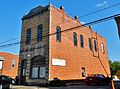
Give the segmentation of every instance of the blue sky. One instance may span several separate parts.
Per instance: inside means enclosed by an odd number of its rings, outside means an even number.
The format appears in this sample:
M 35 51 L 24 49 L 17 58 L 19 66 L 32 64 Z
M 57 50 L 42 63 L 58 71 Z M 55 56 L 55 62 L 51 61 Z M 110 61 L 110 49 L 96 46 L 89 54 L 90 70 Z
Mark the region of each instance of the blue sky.
M 48 5 L 49 1 L 56 7 L 59 8 L 60 6 L 64 6 L 65 10 L 70 16 L 74 17 L 75 15 L 80 16 L 84 15 L 97 10 L 102 9 L 106 7 L 110 6 L 114 4 L 120 3 L 120 1 L 116 0 L 78 0 L 11 0 L 1 0 L 0 3 L 0 14 L 1 12 L 0 18 L 0 45 L 3 45 L 1 42 L 17 37 L 18 38 L 11 41 L 6 42 L 3 44 L 7 44 L 13 42 L 19 41 L 21 32 L 21 26 L 22 26 L 21 22 L 21 18 L 26 14 L 33 8 L 37 6 L 42 5 L 43 6 Z M 107 42 L 109 58 L 111 60 L 120 60 L 120 41 L 118 35 L 116 23 L 115 22 L 113 18 L 112 20 L 108 20 L 108 21 L 93 25 L 92 28 L 100 34 L 106 38 Z M 106 17 L 116 14 L 119 14 L 120 12 L 120 5 L 117 6 L 100 12 L 98 12 L 96 13 L 85 17 L 79 18 L 79 21 L 86 23 L 100 19 Z M 14 45 L 16 46 L 13 46 L 5 48 L 0 48 L 0 51 L 13 52 L 11 53 L 19 54 L 19 45 Z

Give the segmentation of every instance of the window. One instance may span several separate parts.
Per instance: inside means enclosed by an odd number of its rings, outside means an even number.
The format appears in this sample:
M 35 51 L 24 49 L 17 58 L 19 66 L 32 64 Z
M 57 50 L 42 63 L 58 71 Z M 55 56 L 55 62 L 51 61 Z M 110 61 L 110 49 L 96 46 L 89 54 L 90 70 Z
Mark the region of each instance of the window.
M 92 50 L 92 45 L 90 37 L 88 40 L 90 50 Z
M 39 72 L 40 70 L 39 77 L 41 78 L 45 78 L 46 72 L 46 68 L 44 67 L 40 67 Z
M 57 25 L 56 32 L 56 40 L 60 42 L 61 40 L 61 28 L 58 26 Z
M 2 69 L 3 65 L 3 61 L 0 60 L 0 71 Z
M 81 34 L 80 36 L 80 45 L 83 49 L 84 47 L 83 36 Z
M 82 67 L 82 77 L 85 77 L 86 75 L 85 67 Z
M 32 78 L 38 78 L 38 67 L 33 67 L 32 70 Z
M 103 54 L 104 52 L 104 45 L 105 44 L 101 43 L 101 48 Z
M 12 63 L 12 67 L 16 66 L 15 65 L 15 60 L 13 58 Z
M 77 46 L 77 33 L 74 32 L 73 35 L 74 42 L 74 46 Z
M 94 50 L 97 51 L 97 43 L 95 39 L 94 42 Z
M 31 29 L 29 29 L 31 28 L 27 29 L 27 33 L 26 44 L 30 44 L 31 42 Z
M 23 77 L 24 75 L 25 77 L 26 73 L 27 61 L 27 59 L 26 61 L 25 59 L 21 61 L 21 73 Z
M 34 57 L 31 61 L 31 75 L 30 75 L 32 79 L 41 79 L 42 77 L 42 79 L 46 77 L 46 72 L 45 61 L 45 57 L 40 55 L 41 56 L 38 56 Z
M 22 72 L 22 76 L 25 76 L 26 74 L 26 68 L 23 68 Z
M 37 42 L 43 41 L 42 40 L 42 38 L 43 26 L 41 23 L 38 27 L 37 32 Z

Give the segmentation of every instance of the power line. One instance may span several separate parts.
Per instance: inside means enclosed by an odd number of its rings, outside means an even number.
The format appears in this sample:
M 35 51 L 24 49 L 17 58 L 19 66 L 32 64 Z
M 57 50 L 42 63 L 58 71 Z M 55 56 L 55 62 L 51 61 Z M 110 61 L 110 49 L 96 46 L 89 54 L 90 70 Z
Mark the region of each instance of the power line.
M 17 45 L 21 42 L 13 42 L 15 43 L 4 44 L 6 45 L 1 45 L 0 48 L 8 47 L 16 45 Z
M 1 42 L 0 43 L 1 44 L 3 44 L 7 42 L 12 41 L 18 39 L 18 37 L 14 37 L 16 38 L 9 39 L 5 41 Z
M 112 5 L 99 10 L 94 11 L 87 14 L 82 15 L 77 18 L 80 18 L 93 14 L 107 9 L 120 5 L 120 3 L 118 3 L 113 5 Z M 17 36 L 16 38 L 12 38 L 12 39 L 6 41 L 0 42 L 0 44 L 7 43 L 5 42 L 11 41 L 18 38 Z M 58 24 L 57 25 L 58 25 L 63 24 L 67 22 L 73 21 L 74 20 L 69 20 L 62 23 Z M 56 26 L 56 25 L 55 25 L 54 25 L 51 27 Z M 87 24 L 89 24 L 88 22 Z M 50 4 L 50 1 L 49 2 Z M 97 22 L 98 22 L 98 21 L 97 20 Z M 95 21 L 95 23 L 96 23 L 96 22 Z
M 114 15 L 104 18 L 94 21 L 81 25 L 76 26 L 71 28 L 66 29 L 61 31 L 61 33 L 64 32 L 71 30 L 75 28 L 79 28 L 83 26 L 90 25 L 92 25 L 100 23 L 104 21 L 107 21 L 113 19 L 115 17 L 120 16 L 120 14 L 115 14 L 117 15 Z M 1 45 L 0 48 L 11 46 L 18 45 L 20 43 L 25 42 L 27 41 L 24 41 L 20 42 L 16 42 L 4 45 Z M 55 32 L 47 35 L 41 36 L 43 37 L 47 37 L 53 35 L 55 35 L 57 33 Z M 36 38 L 32 39 L 30 40 L 33 40 L 38 39 Z
M 78 17 L 78 18 L 82 18 L 88 16 L 92 14 L 94 14 L 101 11 L 114 7 L 120 5 L 120 3 L 118 3 L 104 8 L 102 9 L 97 10 L 86 14 L 79 16 Z M 63 24 L 67 22 L 74 21 L 72 20 L 74 19 L 63 22 L 59 24 L 56 24 L 59 25 Z M 52 25 L 55 26 L 56 26 L 56 25 Z
M 106 7 L 105 8 L 94 11 L 87 14 L 85 14 L 78 17 L 80 18 L 93 14 L 107 9 L 120 5 L 120 3 L 119 3 Z

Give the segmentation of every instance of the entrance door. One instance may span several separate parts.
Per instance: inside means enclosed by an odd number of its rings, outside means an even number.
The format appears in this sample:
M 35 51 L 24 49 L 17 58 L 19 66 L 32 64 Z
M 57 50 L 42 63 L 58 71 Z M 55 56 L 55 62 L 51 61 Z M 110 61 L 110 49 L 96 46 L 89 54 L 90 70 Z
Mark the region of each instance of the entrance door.
M 21 84 L 25 84 L 26 82 L 26 69 L 27 61 L 26 60 L 22 60 L 21 67 Z

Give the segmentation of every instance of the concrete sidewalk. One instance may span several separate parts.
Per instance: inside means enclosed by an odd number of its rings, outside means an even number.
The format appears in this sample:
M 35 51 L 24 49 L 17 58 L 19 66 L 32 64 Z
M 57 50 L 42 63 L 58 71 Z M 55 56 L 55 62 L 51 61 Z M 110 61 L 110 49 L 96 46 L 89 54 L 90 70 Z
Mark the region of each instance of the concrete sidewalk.
M 17 85 L 13 85 L 12 89 L 48 89 L 50 88 L 45 88 L 37 86 L 27 86 Z
M 48 88 L 36 86 L 13 86 L 13 89 L 111 89 L 110 86 L 76 86 L 62 87 L 50 87 Z

